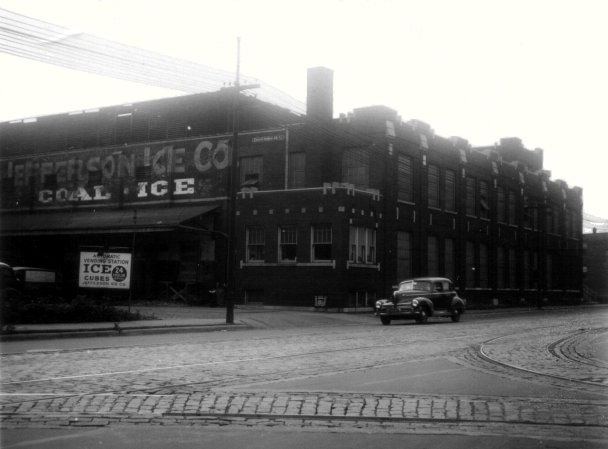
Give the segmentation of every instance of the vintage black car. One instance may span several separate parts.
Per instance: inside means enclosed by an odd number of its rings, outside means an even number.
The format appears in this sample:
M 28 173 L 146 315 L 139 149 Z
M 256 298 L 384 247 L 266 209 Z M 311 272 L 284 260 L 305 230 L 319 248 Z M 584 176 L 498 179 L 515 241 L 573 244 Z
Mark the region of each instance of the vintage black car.
M 414 319 L 419 323 L 426 323 L 429 317 L 449 317 L 453 322 L 458 322 L 466 307 L 466 301 L 458 296 L 453 284 L 448 278 L 430 277 L 423 277 L 402 281 L 394 292 L 392 300 L 382 299 L 376 302 L 375 313 L 384 325 L 389 325 L 392 320 L 403 319 Z

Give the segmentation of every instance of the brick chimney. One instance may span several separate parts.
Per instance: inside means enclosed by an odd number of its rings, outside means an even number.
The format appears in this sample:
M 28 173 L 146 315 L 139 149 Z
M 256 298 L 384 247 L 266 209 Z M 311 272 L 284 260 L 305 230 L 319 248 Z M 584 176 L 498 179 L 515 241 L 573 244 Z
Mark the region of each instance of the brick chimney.
M 309 68 L 307 72 L 307 119 L 313 121 L 329 121 L 333 119 L 333 70 L 323 67 L 316 67 L 314 68 Z

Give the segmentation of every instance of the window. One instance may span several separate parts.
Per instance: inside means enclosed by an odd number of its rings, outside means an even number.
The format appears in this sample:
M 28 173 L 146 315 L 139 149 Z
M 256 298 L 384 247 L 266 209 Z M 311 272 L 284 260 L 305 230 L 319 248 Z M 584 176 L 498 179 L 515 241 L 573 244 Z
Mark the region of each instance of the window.
M 279 233 L 278 237 L 279 243 L 279 262 L 295 262 L 297 258 L 297 228 L 294 226 L 279 227 Z
M 489 284 L 489 272 L 490 270 L 488 252 L 488 246 L 483 243 L 479 245 L 479 286 L 483 288 L 488 288 Z
M 429 164 L 428 169 L 428 206 L 438 208 L 440 207 L 439 194 L 439 167 L 433 164 Z
M 264 261 L 265 235 L 264 229 L 260 227 L 252 227 L 247 229 L 247 233 L 246 237 L 247 243 L 247 261 L 255 261 L 262 262 Z
M 497 218 L 498 222 L 505 223 L 507 222 L 507 210 L 506 193 L 503 187 L 499 186 L 497 189 Z
M 475 196 L 476 190 L 476 182 L 475 178 L 467 177 L 466 180 L 466 215 L 476 216 L 476 200 Z
M 510 247 L 508 251 L 508 262 L 509 266 L 508 279 L 508 288 L 515 288 L 517 284 L 517 258 L 515 248 Z
M 351 226 L 350 228 L 349 243 L 349 261 L 357 263 L 363 263 L 374 264 L 376 261 L 376 230 L 369 228 Z
M 263 175 L 263 156 L 255 156 L 253 157 L 244 157 L 240 159 L 240 185 L 243 187 L 259 187 L 262 181 Z
M 507 287 L 507 276 L 506 278 L 507 270 L 507 257 L 506 259 L 507 252 L 504 247 L 497 247 L 497 286 L 500 290 Z
M 468 241 L 466 244 L 465 269 L 466 267 L 466 287 L 475 287 L 476 278 L 475 273 L 476 268 L 475 263 L 475 246 L 473 242 Z
M 445 171 L 444 198 L 445 209 L 449 211 L 456 211 L 456 202 L 455 198 L 456 188 L 455 182 L 456 178 L 456 172 L 449 169 Z
M 454 240 L 450 238 L 446 238 L 445 241 L 445 271 L 444 269 L 445 276 L 454 281 L 456 272 L 455 271 L 455 259 Z
M 331 225 L 322 224 L 324 225 L 313 225 L 312 230 L 312 261 L 327 261 L 332 260 L 332 230 Z
M 412 232 L 398 232 L 397 237 L 397 275 L 398 279 L 404 279 L 411 278 L 413 273 L 412 264 Z
M 405 201 L 412 202 L 414 201 L 413 188 L 413 165 L 412 158 L 401 154 L 398 157 L 398 199 Z
M 439 252 L 438 237 L 430 235 L 427 239 L 427 271 L 428 275 L 435 276 L 439 275 Z
M 369 168 L 370 160 L 368 151 L 366 149 L 358 148 L 344 149 L 342 164 L 342 182 L 353 184 L 359 188 L 369 188 Z
M 516 191 L 512 190 L 509 191 L 508 204 L 508 220 L 509 224 L 516 224 Z
M 296 153 L 290 153 L 288 165 L 289 169 L 288 176 L 288 187 L 293 189 L 294 188 L 300 188 L 305 187 L 306 183 L 305 174 L 306 158 L 306 154 L 302 152 Z
M 489 186 L 487 181 L 480 181 L 479 186 L 479 195 L 480 217 L 483 218 L 490 218 L 490 207 L 489 190 Z

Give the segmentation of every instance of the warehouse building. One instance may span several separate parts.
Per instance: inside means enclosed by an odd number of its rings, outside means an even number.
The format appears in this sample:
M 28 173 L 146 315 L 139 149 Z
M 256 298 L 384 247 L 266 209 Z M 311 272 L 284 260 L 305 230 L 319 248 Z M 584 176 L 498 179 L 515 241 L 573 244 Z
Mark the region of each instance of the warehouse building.
M 363 107 L 333 118 L 333 72 L 323 67 L 308 70 L 307 114 L 303 116 L 241 94 L 235 210 L 230 211 L 230 171 L 235 137 L 232 126 L 234 91 L 228 90 L 0 124 L 0 175 L 2 179 L 2 258 L 6 262 L 51 267 L 61 272 L 67 293 L 77 293 L 79 253 L 88 248 L 98 252 L 134 248 L 132 291 L 137 298 L 166 297 L 207 301 L 208 291 L 228 280 L 228 238 L 230 219 L 235 216 L 234 271 L 237 301 L 275 306 L 321 307 L 334 310 L 367 310 L 378 298 L 387 296 L 398 281 L 411 276 L 444 275 L 452 278 L 470 303 L 485 304 L 572 300 L 582 296 L 582 190 L 552 179 L 543 166 L 543 151 L 526 149 L 518 138 L 507 138 L 492 146 L 473 148 L 465 139 L 438 137 L 429 125 L 415 120 L 403 121 L 394 110 L 384 106 Z

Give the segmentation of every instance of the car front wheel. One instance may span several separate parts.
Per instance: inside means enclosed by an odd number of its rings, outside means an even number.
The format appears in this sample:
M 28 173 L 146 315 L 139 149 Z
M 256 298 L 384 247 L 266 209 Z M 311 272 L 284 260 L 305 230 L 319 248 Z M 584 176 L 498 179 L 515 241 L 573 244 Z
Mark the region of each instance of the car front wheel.
M 381 323 L 384 325 L 389 325 L 391 324 L 391 320 L 390 318 L 385 316 L 381 316 Z
M 428 319 L 428 315 L 425 309 L 422 309 L 416 319 L 416 322 L 420 324 L 424 324 L 427 323 Z
M 459 322 L 460 320 L 461 315 L 460 310 L 456 309 L 454 309 L 452 313 L 451 318 L 452 322 Z

